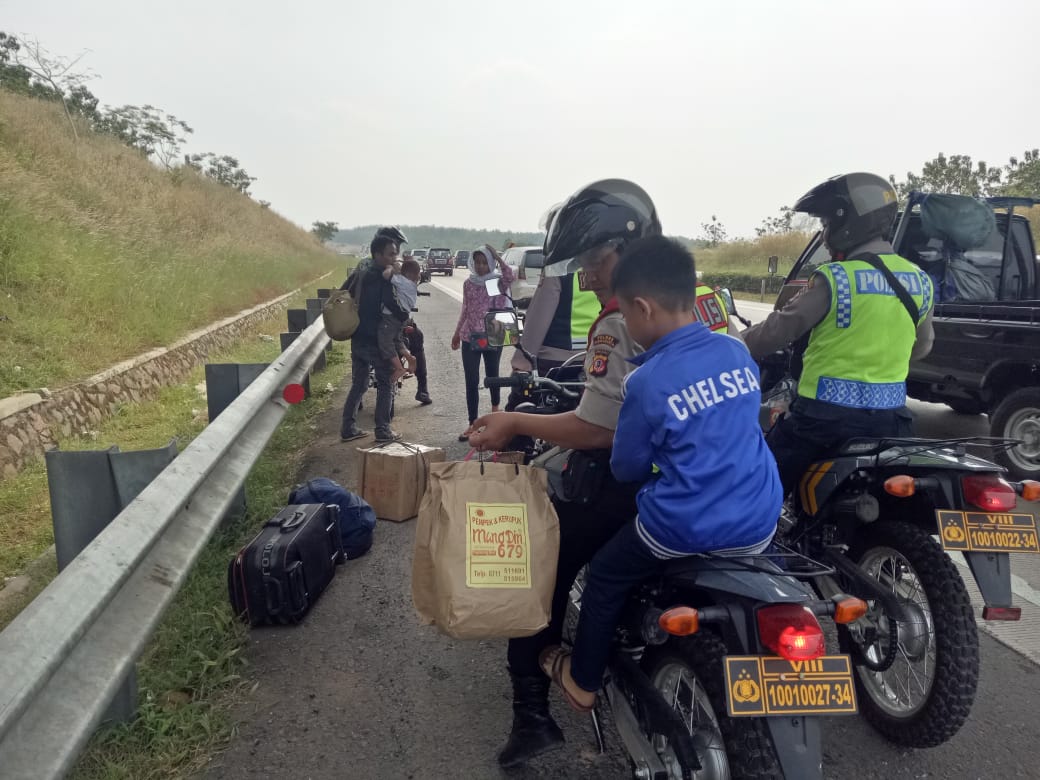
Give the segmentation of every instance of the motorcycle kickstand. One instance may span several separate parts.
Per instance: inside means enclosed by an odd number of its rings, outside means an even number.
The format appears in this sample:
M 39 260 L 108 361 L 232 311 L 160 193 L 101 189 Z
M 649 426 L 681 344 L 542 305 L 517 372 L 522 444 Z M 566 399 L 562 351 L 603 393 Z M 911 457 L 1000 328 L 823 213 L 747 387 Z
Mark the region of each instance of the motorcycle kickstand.
M 599 754 L 605 754 L 606 750 L 605 741 L 597 711 L 599 704 L 597 699 L 597 703 L 589 713 L 596 739 Z

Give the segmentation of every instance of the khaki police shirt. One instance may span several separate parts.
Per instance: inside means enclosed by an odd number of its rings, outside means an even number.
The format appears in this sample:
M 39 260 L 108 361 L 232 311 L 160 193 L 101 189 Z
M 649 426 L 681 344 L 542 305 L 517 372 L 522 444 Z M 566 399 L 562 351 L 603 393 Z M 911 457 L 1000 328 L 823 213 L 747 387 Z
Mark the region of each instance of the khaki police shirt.
M 616 429 L 623 398 L 623 379 L 636 367 L 626 360 L 644 351 L 630 336 L 620 312 L 612 312 L 598 322 L 590 335 L 590 343 L 585 359 L 586 382 L 584 392 L 576 411 L 577 417 L 589 423 L 612 431 Z

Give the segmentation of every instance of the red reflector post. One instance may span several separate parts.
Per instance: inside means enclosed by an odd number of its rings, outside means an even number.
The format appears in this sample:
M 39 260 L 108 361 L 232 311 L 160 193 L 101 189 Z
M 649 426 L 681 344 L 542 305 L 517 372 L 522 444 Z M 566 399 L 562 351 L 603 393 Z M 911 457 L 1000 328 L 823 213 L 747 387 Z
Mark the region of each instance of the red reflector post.
M 1017 496 L 1010 484 L 996 475 L 986 474 L 982 475 L 963 476 L 961 482 L 965 501 L 986 511 L 1005 511 L 1015 508 L 1017 501 Z
M 306 394 L 303 385 L 294 383 L 285 386 L 282 395 L 284 400 L 290 404 L 297 404 L 303 401 Z
M 1021 616 L 1021 607 L 996 607 L 984 606 L 982 613 L 983 619 L 989 621 L 1019 621 Z

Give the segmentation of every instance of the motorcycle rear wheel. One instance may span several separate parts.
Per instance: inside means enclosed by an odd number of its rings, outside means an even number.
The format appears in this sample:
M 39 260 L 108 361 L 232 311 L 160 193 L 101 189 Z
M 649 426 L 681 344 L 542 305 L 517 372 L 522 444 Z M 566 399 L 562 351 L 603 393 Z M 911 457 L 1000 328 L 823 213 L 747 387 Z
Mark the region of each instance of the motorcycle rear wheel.
M 914 610 L 920 621 L 897 624 L 897 651 L 890 665 L 882 671 L 873 671 L 861 661 L 856 664 L 855 680 L 861 715 L 882 735 L 896 744 L 918 748 L 934 747 L 948 741 L 966 721 L 973 703 L 979 674 L 979 652 L 977 628 L 970 599 L 957 567 L 925 530 L 905 522 L 879 522 L 864 526 L 847 554 L 871 576 L 886 585 Z M 888 655 L 889 619 L 877 604 L 862 621 L 873 621 L 877 631 L 865 642 L 861 623 L 839 627 L 842 643 L 857 658 L 880 662 Z
M 761 718 L 732 718 L 727 714 L 724 663 L 727 648 L 717 636 L 706 631 L 687 637 L 670 639 L 666 644 L 647 648 L 642 661 L 643 668 L 654 685 L 688 725 L 697 747 L 702 770 L 692 770 L 690 776 L 698 780 L 772 780 L 783 776 L 765 721 Z M 659 735 L 647 734 L 670 771 L 670 777 L 683 778 L 678 756 L 671 754 Z

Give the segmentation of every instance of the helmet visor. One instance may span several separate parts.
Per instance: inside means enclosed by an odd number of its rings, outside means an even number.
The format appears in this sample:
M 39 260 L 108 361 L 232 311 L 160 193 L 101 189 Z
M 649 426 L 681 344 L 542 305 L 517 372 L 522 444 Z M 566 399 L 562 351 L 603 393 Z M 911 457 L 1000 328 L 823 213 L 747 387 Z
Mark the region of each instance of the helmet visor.
M 620 239 L 613 239 L 586 251 L 575 257 L 544 266 L 544 274 L 551 277 L 562 276 L 584 270 L 594 270 L 602 264 L 603 260 L 609 253 L 618 249 L 624 245 L 624 241 Z

